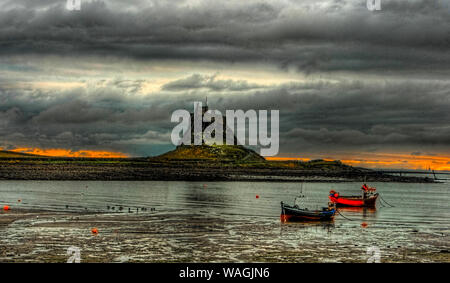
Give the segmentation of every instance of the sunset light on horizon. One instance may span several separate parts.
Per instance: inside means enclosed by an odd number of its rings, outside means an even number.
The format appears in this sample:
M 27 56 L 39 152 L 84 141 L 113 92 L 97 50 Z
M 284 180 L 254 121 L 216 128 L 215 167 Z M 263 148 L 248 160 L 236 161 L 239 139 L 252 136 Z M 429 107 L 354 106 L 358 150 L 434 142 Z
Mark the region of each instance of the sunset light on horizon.
M 279 157 L 277 156 L 264 158 L 269 161 L 300 161 L 305 162 L 318 159 L 329 161 L 338 160 L 345 164 L 357 167 L 363 167 L 375 169 L 390 169 L 431 170 L 446 170 L 450 171 L 450 156 L 424 155 L 417 156 L 397 153 L 376 153 L 378 154 L 363 153 L 359 155 L 356 153 L 351 153 L 347 154 L 338 154 L 334 155 L 330 154 L 313 156 L 315 155 L 306 154 L 302 157 Z M 52 157 L 106 158 L 118 158 L 141 157 L 143 156 L 131 156 L 125 153 L 102 150 L 75 150 L 59 148 L 30 148 L 24 147 L 7 150 L 13 152 L 22 153 Z M 6 150 L 1 147 L 0 150 Z
M 322 159 L 328 161 L 339 160 L 345 164 L 357 167 L 362 167 L 376 169 L 398 169 L 421 170 L 442 170 L 446 171 L 450 170 L 450 156 L 432 156 L 428 155 L 420 156 L 406 155 L 408 154 L 377 153 L 379 154 L 363 154 L 360 156 L 353 154 L 347 157 L 340 155 L 332 156 L 334 155 L 325 155 L 328 157 L 301 157 L 266 157 L 267 160 L 274 161 L 308 161 L 316 159 Z
M 114 152 L 95 150 L 79 150 L 75 151 L 68 149 L 60 149 L 62 148 L 54 149 L 27 148 L 16 148 L 14 149 L 8 150 L 12 152 L 31 154 L 35 155 L 39 155 L 49 157 L 67 157 L 90 158 L 125 158 L 130 156 L 120 152 Z M 0 150 L 4 150 L 1 147 Z

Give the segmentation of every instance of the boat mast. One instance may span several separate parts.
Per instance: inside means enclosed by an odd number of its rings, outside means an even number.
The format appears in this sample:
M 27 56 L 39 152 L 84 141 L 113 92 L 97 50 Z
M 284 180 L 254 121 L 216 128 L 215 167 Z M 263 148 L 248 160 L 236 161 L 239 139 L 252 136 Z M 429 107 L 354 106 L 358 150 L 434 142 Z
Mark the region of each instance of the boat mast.
M 300 186 L 300 193 L 299 195 L 295 197 L 294 201 L 294 205 L 297 205 L 297 199 L 306 197 L 303 195 L 303 181 Z

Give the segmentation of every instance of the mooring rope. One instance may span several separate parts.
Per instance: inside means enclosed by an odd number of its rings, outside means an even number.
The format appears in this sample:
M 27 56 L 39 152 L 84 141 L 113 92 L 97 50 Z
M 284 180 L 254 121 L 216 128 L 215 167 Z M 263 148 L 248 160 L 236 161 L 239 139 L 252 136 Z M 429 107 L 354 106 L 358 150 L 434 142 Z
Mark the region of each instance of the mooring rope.
M 350 221 L 354 221 L 354 220 L 349 218 L 345 216 L 340 212 L 338 208 L 336 208 L 336 210 L 341 216 Z
M 381 200 L 382 200 L 387 204 L 392 207 L 394 207 L 396 206 L 392 205 L 383 199 L 381 195 L 379 195 Z

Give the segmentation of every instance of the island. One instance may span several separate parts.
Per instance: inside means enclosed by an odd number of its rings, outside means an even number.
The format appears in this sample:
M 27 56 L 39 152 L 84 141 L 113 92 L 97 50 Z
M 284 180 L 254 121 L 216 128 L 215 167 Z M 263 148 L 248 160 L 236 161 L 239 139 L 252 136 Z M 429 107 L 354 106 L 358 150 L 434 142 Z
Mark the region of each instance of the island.
M 371 169 L 355 167 L 344 164 L 338 160 L 330 161 L 320 159 L 308 161 L 269 161 L 252 150 L 240 145 L 180 145 L 173 150 L 158 156 L 150 157 L 115 158 L 83 158 L 51 157 L 27 154 L 8 151 L 0 151 L 0 180 L 104 180 L 125 181 L 136 180 L 143 181 L 147 180 L 176 181 L 244 181 L 285 182 L 347 182 L 351 181 L 384 182 L 404 182 L 427 183 L 434 182 L 434 178 L 422 177 L 398 176 Z

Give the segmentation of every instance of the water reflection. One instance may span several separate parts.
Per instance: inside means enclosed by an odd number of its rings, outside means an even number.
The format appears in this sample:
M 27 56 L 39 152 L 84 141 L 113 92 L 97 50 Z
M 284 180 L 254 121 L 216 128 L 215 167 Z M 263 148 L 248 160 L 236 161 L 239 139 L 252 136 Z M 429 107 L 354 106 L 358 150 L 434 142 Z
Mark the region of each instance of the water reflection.
M 90 212 L 88 216 L 79 216 L 81 221 L 70 221 L 73 215 L 62 216 L 49 224 L 44 217 L 20 220 L 3 228 L 0 244 L 21 248 L 30 235 L 37 235 L 44 245 L 65 247 L 69 243 L 76 245 L 85 245 L 85 240 L 91 239 L 91 227 L 99 227 L 98 243 L 108 256 L 115 257 L 124 253 L 131 259 L 146 261 L 172 260 L 197 261 L 288 261 L 309 260 L 315 262 L 331 258 L 337 260 L 354 259 L 356 252 L 364 262 L 366 244 L 379 246 L 385 256 L 396 256 L 397 252 L 391 247 L 405 247 L 427 251 L 435 246 L 437 250 L 447 249 L 450 229 L 450 197 L 448 184 L 413 184 L 383 183 L 373 184 L 388 202 L 396 207 L 360 208 L 339 208 L 341 215 L 337 213 L 333 222 L 280 224 L 280 200 L 290 204 L 300 191 L 298 183 L 207 182 L 54 182 L 0 181 L 0 205 L 10 205 L 14 214 L 16 208 L 28 208 L 50 210 L 62 215 L 68 212 Z M 312 183 L 304 186 L 302 204 L 311 209 L 319 209 L 327 204 L 330 187 L 338 191 L 351 193 L 359 189 L 360 183 Z M 122 241 L 117 241 L 113 236 L 119 233 Z M 112 237 L 113 245 L 108 244 L 108 235 Z M 333 257 L 328 257 L 328 252 L 333 253 Z M 62 252 L 55 249 L 55 254 Z
M 281 224 L 280 234 L 283 234 L 283 232 L 293 231 L 291 230 L 299 231 L 303 230 L 311 232 L 311 231 L 316 232 L 319 230 L 324 230 L 328 232 L 331 232 L 335 227 L 335 226 L 334 222 L 329 221 L 325 222 L 313 222 L 309 221 L 311 222 L 285 222 Z
M 180 197 L 180 204 L 188 209 L 197 208 L 215 208 L 213 207 L 226 208 L 230 208 L 233 201 L 232 195 L 223 194 L 217 192 L 218 188 L 213 184 L 209 184 L 198 182 L 186 182 L 182 193 Z
M 375 208 L 361 207 L 339 207 L 338 210 L 341 215 L 342 216 L 355 217 L 365 219 L 376 219 L 377 217 L 377 209 Z

